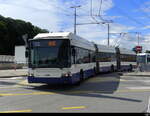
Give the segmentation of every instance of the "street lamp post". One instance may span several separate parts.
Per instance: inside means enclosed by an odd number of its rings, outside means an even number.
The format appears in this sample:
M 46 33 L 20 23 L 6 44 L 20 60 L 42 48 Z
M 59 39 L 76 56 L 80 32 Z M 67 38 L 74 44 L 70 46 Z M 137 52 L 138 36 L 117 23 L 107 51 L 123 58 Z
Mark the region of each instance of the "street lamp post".
M 77 6 L 73 6 L 69 8 L 74 8 L 74 34 L 76 34 L 76 27 L 77 23 L 76 25 L 77 19 L 76 21 L 77 16 L 76 9 L 82 6 L 79 6 L 81 5 Z
M 110 27 L 109 23 L 107 24 L 108 28 L 108 47 L 110 43 L 110 41 L 109 43 L 110 37 Z
M 107 24 L 107 26 L 108 32 L 107 30 L 108 34 L 107 43 L 108 47 L 110 44 L 110 23 L 113 23 L 112 19 L 111 21 L 107 22 L 109 21 L 101 23 L 103 24 Z

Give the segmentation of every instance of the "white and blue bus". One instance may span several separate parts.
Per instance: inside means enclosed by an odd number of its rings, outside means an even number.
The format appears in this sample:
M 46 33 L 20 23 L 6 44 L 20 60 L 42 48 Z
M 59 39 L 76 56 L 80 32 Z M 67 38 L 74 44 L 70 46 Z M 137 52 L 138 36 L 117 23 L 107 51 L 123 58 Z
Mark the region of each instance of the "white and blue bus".
M 115 47 L 110 47 L 103 45 L 96 45 L 98 49 L 97 53 L 96 54 L 97 58 L 96 56 L 96 61 L 98 65 L 97 68 L 98 66 L 98 72 L 111 72 L 109 71 L 114 72 L 116 69 L 117 71 L 117 62 L 116 51 Z
M 149 73 L 150 69 L 150 53 L 138 53 L 137 56 L 137 66 L 139 67 L 136 67 L 140 70 L 138 71 L 148 71 Z
M 57 33 L 51 33 L 39 34 L 29 41 L 29 56 L 28 54 L 29 69 L 28 82 L 31 83 L 38 83 L 57 84 L 61 84 L 65 83 L 74 84 L 82 81 L 83 80 L 100 72 L 105 72 L 114 71 L 122 69 L 123 66 L 128 66 L 128 69 L 131 69 L 133 64 L 131 64 L 136 62 L 136 54 L 129 52 L 129 50 L 124 51 L 123 56 L 124 61 L 122 61 L 128 63 L 126 64 L 121 64 L 122 60 L 120 59 L 123 57 L 120 57 L 123 50 L 119 50 L 119 48 L 112 47 L 108 47 L 103 45 L 98 45 L 92 42 L 90 42 L 80 37 L 69 32 L 61 32 Z M 130 63 L 128 62 L 131 61 Z
M 123 48 L 119 48 L 120 54 L 119 58 L 120 56 L 120 71 L 128 71 L 132 70 L 132 69 L 137 67 L 137 61 L 136 63 L 137 59 L 137 56 L 135 52 L 134 51 Z
M 140 64 L 150 64 L 150 53 L 138 53 L 137 56 L 137 63 Z

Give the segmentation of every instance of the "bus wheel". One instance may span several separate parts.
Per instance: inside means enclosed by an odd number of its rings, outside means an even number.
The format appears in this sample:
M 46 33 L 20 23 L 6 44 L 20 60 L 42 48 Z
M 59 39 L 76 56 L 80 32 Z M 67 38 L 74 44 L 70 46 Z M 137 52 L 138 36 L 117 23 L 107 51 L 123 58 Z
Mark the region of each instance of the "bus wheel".
M 79 81 L 74 84 L 75 86 L 79 86 L 84 79 L 83 69 L 82 71 L 81 69 L 80 74 Z
M 112 72 L 116 71 L 114 69 L 114 65 L 112 65 L 111 68 L 111 72 Z
M 84 80 L 84 74 L 82 69 L 80 72 L 80 82 Z
M 96 68 L 94 66 L 93 71 L 93 76 L 96 76 Z
M 132 64 L 130 64 L 130 70 L 132 73 L 133 68 Z

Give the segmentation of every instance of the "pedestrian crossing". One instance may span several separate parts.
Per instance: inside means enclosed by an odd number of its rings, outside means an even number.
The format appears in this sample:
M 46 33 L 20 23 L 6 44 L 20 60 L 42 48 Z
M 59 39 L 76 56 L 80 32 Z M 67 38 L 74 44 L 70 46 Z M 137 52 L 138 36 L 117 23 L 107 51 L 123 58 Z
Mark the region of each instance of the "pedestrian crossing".
M 132 90 L 143 90 L 150 89 L 150 86 L 138 86 L 136 87 L 125 87 Z
M 128 74 L 129 75 L 125 75 L 121 76 L 121 79 L 123 79 L 125 83 L 126 82 L 131 86 L 124 87 L 129 90 L 133 90 L 137 91 L 138 90 L 142 91 L 143 89 L 143 91 L 148 90 L 150 90 L 150 76 L 149 75 L 145 75 L 145 77 L 143 73 L 143 75 L 138 75 L 140 74 L 136 75 L 137 74 L 132 75 Z

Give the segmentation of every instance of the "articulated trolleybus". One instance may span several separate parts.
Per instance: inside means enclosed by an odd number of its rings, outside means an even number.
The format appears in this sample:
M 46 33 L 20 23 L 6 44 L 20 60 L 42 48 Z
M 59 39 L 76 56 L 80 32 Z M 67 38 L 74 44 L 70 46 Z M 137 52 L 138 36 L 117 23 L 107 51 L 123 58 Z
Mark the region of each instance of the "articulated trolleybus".
M 58 84 L 65 84 L 63 83 L 74 84 L 80 82 L 86 78 L 94 75 L 100 72 L 104 72 L 120 70 L 132 70 L 133 65 L 135 65 L 136 59 L 136 55 L 135 53 L 128 50 L 121 49 L 112 47 L 108 47 L 103 45 L 98 45 L 92 42 L 90 42 L 80 37 L 69 32 L 60 32 L 58 33 L 51 33 L 39 34 L 29 41 L 29 62 L 29 69 L 28 82 L 31 83 L 37 83 Z M 125 67 L 124 69 L 122 68 Z

